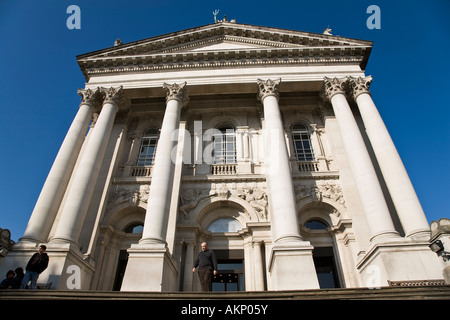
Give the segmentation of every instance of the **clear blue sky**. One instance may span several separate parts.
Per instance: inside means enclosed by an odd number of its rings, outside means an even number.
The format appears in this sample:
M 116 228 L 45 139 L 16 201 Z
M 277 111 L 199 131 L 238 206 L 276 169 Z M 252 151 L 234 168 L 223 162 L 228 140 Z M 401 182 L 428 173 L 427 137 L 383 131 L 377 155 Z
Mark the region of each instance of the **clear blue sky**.
M 450 48 L 450 0 L 406 1 L 357 0 L 351 1 L 293 1 L 177 0 L 151 1 L 47 0 L 32 1 L 14 0 L 0 0 L 0 151 L 0 228 L 10 229 L 14 240 L 18 240 L 22 235 L 50 168 L 68 129 L 77 111 L 80 99 L 76 92 L 86 84 L 76 61 L 76 55 L 110 47 L 118 37 L 125 43 L 180 30 L 213 23 L 213 10 L 220 9 L 219 17 L 233 18 L 241 23 L 320 33 L 329 25 L 335 35 L 373 41 L 374 47 L 365 73 L 374 77 L 371 89 L 373 98 L 388 128 L 402 158 L 421 201 L 429 222 L 444 217 L 450 218 L 450 149 L 450 104 L 448 84 Z M 81 8 L 81 30 L 66 28 L 67 7 L 73 4 Z M 381 10 L 381 29 L 367 29 L 366 22 L 370 15 L 366 13 L 367 6 L 378 5 Z

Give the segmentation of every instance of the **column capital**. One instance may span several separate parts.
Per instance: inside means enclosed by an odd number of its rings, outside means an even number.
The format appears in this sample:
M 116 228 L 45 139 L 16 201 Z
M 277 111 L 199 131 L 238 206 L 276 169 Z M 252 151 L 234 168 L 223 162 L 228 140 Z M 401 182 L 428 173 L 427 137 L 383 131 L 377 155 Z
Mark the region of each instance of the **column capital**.
M 174 83 L 172 84 L 165 83 L 163 84 L 163 88 L 167 91 L 166 102 L 170 101 L 171 100 L 177 100 L 181 102 L 183 106 L 187 104 L 188 100 L 187 87 L 187 83 L 185 82 L 181 84 Z
M 121 101 L 122 101 L 124 97 L 123 86 L 120 86 L 120 87 L 113 88 L 115 87 L 106 88 L 102 88 L 102 92 L 104 95 L 104 99 L 103 104 L 110 103 L 116 105 L 118 108 Z
M 326 97 L 330 100 L 334 95 L 339 94 L 344 94 L 345 96 L 345 85 L 347 81 L 347 77 L 338 78 L 336 77 L 332 78 L 324 77 L 324 92 Z
M 366 76 L 368 77 L 348 77 L 348 81 L 350 86 L 352 89 L 352 94 L 355 101 L 357 97 L 361 94 L 366 93 L 370 95 L 370 92 L 369 87 L 372 81 L 372 77 L 370 76 Z
M 77 94 L 81 96 L 81 101 L 80 105 L 85 104 L 95 108 L 98 108 L 101 104 L 101 93 L 100 88 L 96 88 L 94 89 L 79 89 L 77 90 Z
M 259 79 L 257 81 L 259 87 L 258 94 L 258 99 L 262 101 L 268 96 L 275 96 L 278 100 L 279 96 L 279 92 L 278 89 L 279 85 L 281 82 L 281 78 L 274 80 L 269 79 L 265 80 Z

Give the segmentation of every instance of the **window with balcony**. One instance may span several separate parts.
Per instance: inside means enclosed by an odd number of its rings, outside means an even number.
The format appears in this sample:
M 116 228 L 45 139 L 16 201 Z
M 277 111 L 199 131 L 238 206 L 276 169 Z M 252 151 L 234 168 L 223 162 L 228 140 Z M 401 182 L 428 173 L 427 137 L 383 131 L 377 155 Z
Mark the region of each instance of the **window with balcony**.
M 137 160 L 136 165 L 140 167 L 147 166 L 151 166 L 154 161 L 157 144 L 159 137 L 159 129 L 149 129 L 144 132 L 142 137 Z
M 305 124 L 300 123 L 296 123 L 291 126 L 291 133 L 294 149 L 294 155 L 298 161 L 314 161 L 315 159 L 313 150 L 311 142 L 311 137 L 309 129 Z
M 219 125 L 216 129 L 212 139 L 213 146 L 211 155 L 213 164 L 232 164 L 236 163 L 236 142 L 235 129 L 232 125 L 226 124 L 222 124 L 224 125 Z

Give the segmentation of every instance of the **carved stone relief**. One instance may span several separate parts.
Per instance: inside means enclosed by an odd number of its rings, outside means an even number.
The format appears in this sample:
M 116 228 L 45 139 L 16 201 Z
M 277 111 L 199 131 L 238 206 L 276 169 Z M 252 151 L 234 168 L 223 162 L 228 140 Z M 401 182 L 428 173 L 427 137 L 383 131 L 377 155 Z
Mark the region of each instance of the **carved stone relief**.
M 108 201 L 107 207 L 108 211 L 118 205 L 128 202 L 132 206 L 137 206 L 143 203 L 147 203 L 149 194 L 150 186 L 148 185 L 143 185 L 137 188 L 130 189 L 123 187 L 118 189 L 114 192 L 110 194 Z
M 334 183 L 328 183 L 321 185 L 300 185 L 295 188 L 296 200 L 297 204 L 304 199 L 309 198 L 314 202 L 322 202 L 325 198 L 345 208 L 345 201 L 342 188 L 338 185 Z
M 179 219 L 185 221 L 190 219 L 193 212 L 204 199 L 214 199 L 234 201 L 246 201 L 254 210 L 260 220 L 267 221 L 268 203 L 266 191 L 254 183 L 231 183 L 233 184 L 219 183 L 215 184 L 213 183 L 209 189 L 190 189 L 181 191 L 179 212 L 180 211 Z

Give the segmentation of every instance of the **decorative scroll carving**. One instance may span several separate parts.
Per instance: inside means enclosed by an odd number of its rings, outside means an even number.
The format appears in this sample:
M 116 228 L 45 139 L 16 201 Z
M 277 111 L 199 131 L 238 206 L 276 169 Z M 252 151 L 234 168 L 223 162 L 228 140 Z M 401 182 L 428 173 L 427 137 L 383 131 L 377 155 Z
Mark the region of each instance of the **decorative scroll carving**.
M 278 88 L 281 81 L 281 79 L 272 80 L 270 79 L 265 80 L 259 79 L 257 81 L 259 87 L 258 96 L 257 94 L 258 99 L 262 101 L 268 96 L 275 96 L 278 100 L 279 96 Z
M 169 84 L 165 83 L 164 82 L 163 87 L 167 92 L 166 101 L 172 100 L 176 100 L 180 101 L 183 105 L 183 106 L 187 104 L 188 100 L 187 89 L 187 83 L 185 82 L 181 84 Z
M 356 101 L 356 99 L 360 94 L 365 93 L 369 94 L 370 96 L 370 92 L 369 87 L 372 81 L 372 76 L 367 76 L 369 77 L 357 77 L 359 78 L 352 77 L 348 77 L 348 81 L 351 88 L 352 88 L 353 97 Z

